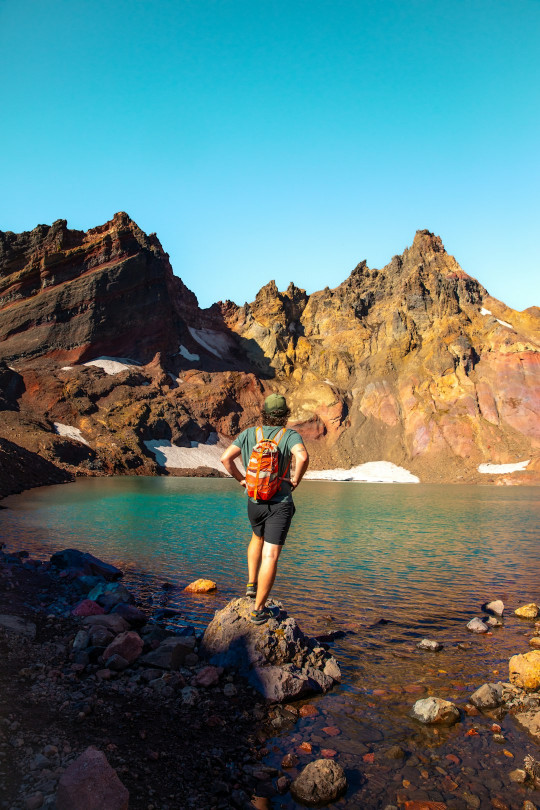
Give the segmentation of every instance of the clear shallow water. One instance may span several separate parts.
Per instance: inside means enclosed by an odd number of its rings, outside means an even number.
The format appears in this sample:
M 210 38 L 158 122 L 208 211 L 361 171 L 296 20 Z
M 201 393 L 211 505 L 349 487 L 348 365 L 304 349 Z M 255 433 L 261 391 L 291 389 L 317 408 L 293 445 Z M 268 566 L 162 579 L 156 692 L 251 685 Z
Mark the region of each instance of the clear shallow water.
M 297 512 L 279 566 L 274 594 L 308 633 L 345 629 L 348 635 L 331 645 L 345 673 L 341 688 L 315 701 L 321 715 L 301 720 L 292 733 L 282 734 L 269 742 L 268 762 L 278 765 L 285 750 L 294 750 L 301 740 L 312 739 L 314 750 L 326 746 L 338 750 L 338 760 L 347 768 L 352 786 L 347 798 L 336 806 L 383 806 L 395 802 L 398 788 L 409 797 L 448 801 L 446 778 L 426 764 L 370 765 L 363 757 L 397 741 L 414 757 L 458 752 L 461 764 L 452 778 L 478 780 L 477 795 L 490 802 L 479 789 L 497 791 L 510 806 L 518 788 L 508 786 L 506 776 L 530 744 L 507 718 L 504 731 L 513 761 L 492 741 L 489 730 L 472 739 L 463 736 L 475 718 L 439 734 L 418 727 L 407 716 L 412 703 L 423 694 L 435 694 L 464 704 L 467 693 L 488 680 L 506 679 L 508 656 L 528 648 L 523 634 L 532 627 L 508 614 L 504 627 L 487 636 L 470 636 L 464 626 L 486 600 L 501 597 L 512 610 L 520 603 L 540 600 L 540 489 L 532 488 L 357 484 L 308 481 L 296 493 Z M 137 588 L 143 600 L 182 609 L 186 621 L 203 626 L 226 601 L 242 592 L 246 580 L 245 551 L 249 534 L 243 493 L 234 482 L 222 479 L 129 478 L 85 479 L 73 484 L 39 489 L 6 500 L 0 514 L 1 535 L 11 550 L 24 548 L 43 559 L 60 548 L 73 547 L 90 551 L 126 570 L 126 583 Z M 218 581 L 218 594 L 194 597 L 182 594 L 182 586 L 201 576 Z M 422 653 L 413 646 L 423 636 L 442 641 L 446 648 L 439 654 Z M 476 777 L 462 773 L 464 739 Z M 322 727 L 338 725 L 341 735 L 326 739 Z M 450 794 L 457 808 L 462 784 Z M 274 806 L 293 807 L 291 799 L 282 798 Z M 160 587 L 164 581 L 180 586 L 170 591 Z M 471 645 L 465 651 L 456 646 L 463 641 Z M 401 785 L 407 768 L 409 787 Z

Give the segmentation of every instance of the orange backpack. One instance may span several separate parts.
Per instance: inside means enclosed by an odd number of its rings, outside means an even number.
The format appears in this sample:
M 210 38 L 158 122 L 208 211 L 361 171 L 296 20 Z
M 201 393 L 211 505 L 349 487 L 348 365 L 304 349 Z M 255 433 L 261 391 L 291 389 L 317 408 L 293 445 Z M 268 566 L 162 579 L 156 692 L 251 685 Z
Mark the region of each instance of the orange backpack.
M 251 497 L 257 500 L 268 501 L 276 494 L 290 466 L 290 460 L 282 477 L 278 479 L 279 453 L 278 445 L 286 431 L 286 428 L 282 428 L 273 439 L 264 439 L 262 427 L 256 427 L 256 443 L 252 451 L 248 464 L 245 477 L 247 493 Z

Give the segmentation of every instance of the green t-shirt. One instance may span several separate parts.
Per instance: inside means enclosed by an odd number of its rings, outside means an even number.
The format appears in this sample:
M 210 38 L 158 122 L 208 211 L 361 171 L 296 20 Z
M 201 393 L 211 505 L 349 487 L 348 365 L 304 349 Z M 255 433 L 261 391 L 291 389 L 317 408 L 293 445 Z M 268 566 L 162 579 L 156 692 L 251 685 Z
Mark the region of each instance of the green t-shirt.
M 289 478 L 291 473 L 290 463 L 291 459 L 291 449 L 298 444 L 303 444 L 303 439 L 297 431 L 287 428 L 278 446 L 279 454 L 278 472 L 280 479 L 286 473 L 285 478 Z M 232 443 L 240 449 L 243 464 L 246 469 L 254 446 L 257 442 L 256 435 L 256 426 L 244 430 Z M 292 501 L 292 492 L 290 484 L 285 479 L 270 502 Z M 265 439 L 274 439 L 282 427 L 268 426 L 262 426 L 263 434 Z M 252 501 L 257 502 L 251 497 Z

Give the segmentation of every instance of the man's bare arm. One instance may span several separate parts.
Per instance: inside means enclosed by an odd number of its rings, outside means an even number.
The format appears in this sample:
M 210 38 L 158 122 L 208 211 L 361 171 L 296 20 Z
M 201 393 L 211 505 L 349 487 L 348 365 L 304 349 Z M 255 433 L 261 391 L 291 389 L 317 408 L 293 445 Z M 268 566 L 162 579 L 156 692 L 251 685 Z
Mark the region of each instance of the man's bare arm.
M 293 475 L 291 478 L 291 484 L 294 490 L 296 488 L 302 479 L 309 465 L 309 455 L 307 450 L 304 445 L 300 443 L 292 447 L 291 452 L 295 460 L 295 470 Z
M 245 487 L 245 481 L 244 477 L 236 465 L 235 460 L 237 458 L 241 455 L 241 450 L 236 445 L 232 444 L 223 454 L 221 458 L 221 462 L 229 474 L 235 478 L 240 483 Z

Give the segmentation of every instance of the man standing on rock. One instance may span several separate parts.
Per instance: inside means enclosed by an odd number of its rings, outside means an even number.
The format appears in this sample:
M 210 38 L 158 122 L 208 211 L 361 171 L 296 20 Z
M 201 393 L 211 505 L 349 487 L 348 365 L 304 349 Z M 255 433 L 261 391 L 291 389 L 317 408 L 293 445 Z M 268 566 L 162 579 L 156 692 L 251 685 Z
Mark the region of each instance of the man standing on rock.
M 297 487 L 308 467 L 309 457 L 300 434 L 291 429 L 286 429 L 279 441 L 279 455 L 278 478 L 280 485 L 277 491 L 269 501 L 263 501 L 248 497 L 248 517 L 253 531 L 247 554 L 249 580 L 245 596 L 255 597 L 255 607 L 250 616 L 253 623 L 262 624 L 274 615 L 265 605 L 275 579 L 278 560 L 295 511 L 292 493 Z M 257 427 L 252 427 L 242 431 L 221 458 L 224 468 L 245 488 L 246 482 L 234 460 L 240 456 L 246 470 L 254 447 L 257 443 Z M 261 416 L 263 439 L 274 439 L 286 425 L 290 412 L 284 396 L 272 393 L 265 401 Z M 285 477 L 293 457 L 295 464 L 290 478 Z

